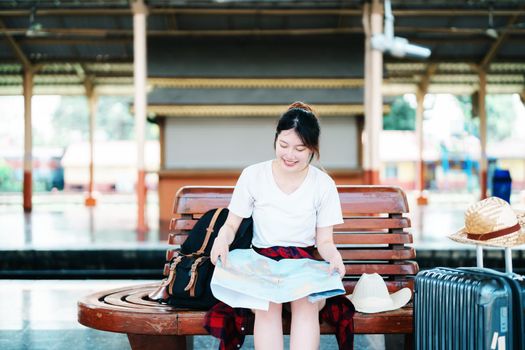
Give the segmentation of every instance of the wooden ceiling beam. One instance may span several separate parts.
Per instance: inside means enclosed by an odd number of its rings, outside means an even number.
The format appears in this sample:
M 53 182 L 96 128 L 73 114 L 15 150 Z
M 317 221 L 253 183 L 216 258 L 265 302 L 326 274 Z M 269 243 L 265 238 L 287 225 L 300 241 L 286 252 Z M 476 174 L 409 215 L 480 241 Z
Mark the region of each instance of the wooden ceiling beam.
M 100 38 L 84 38 L 80 39 L 74 38 L 33 38 L 23 37 L 25 38 L 20 38 L 17 42 L 21 44 L 38 45 L 95 45 L 99 46 L 114 45 L 118 45 L 131 44 L 133 40 L 133 37 L 115 38 L 105 38 L 104 40 L 100 40 Z
M 177 14 L 200 15 L 257 15 L 280 16 L 286 16 L 293 15 L 297 16 L 320 15 L 347 16 L 361 16 L 361 9 L 235 9 L 233 8 L 227 9 L 167 8 L 150 8 L 150 15 L 168 15 Z M 36 16 L 98 16 L 102 15 L 115 16 L 130 16 L 134 13 L 129 9 L 37 9 Z M 6 17 L 23 16 L 30 16 L 30 10 L 8 10 L 0 12 L 0 16 Z
M 346 27 L 344 28 L 313 28 L 291 29 L 253 29 L 231 30 L 149 30 L 147 35 L 153 37 L 186 36 L 190 37 L 203 36 L 211 37 L 222 36 L 268 35 L 318 35 L 363 33 L 362 27 Z M 44 28 L 43 32 L 56 36 L 72 36 L 105 38 L 109 36 L 124 37 L 131 37 L 134 32 L 130 29 L 83 28 Z M 485 35 L 485 28 L 466 28 L 432 27 L 396 27 L 396 33 L 429 34 L 468 35 Z M 7 35 L 25 35 L 26 28 L 8 28 L 2 27 L 0 33 Z M 505 31 L 505 36 L 512 34 L 521 35 L 525 35 L 525 28 L 507 28 Z
M 287 29 L 258 29 L 236 30 L 148 30 L 148 36 L 157 36 L 161 37 L 178 36 L 231 36 L 254 35 L 315 35 L 332 34 L 359 33 L 363 32 L 361 28 L 356 27 L 354 28 L 341 28 Z M 45 28 L 43 31 L 49 35 L 66 36 L 75 36 L 104 38 L 110 36 L 132 37 L 134 30 L 121 29 L 85 28 Z M 15 35 L 25 34 L 26 29 L 22 28 L 0 28 L 0 32 L 9 35 Z
M 506 26 L 499 35 L 496 40 L 489 49 L 483 59 L 480 63 L 480 68 L 485 71 L 488 69 L 490 64 L 495 57 L 502 46 L 506 40 L 510 32 L 513 28 L 512 27 L 520 16 L 519 14 L 516 14 L 510 18 Z
M 114 38 L 106 38 L 103 40 L 97 37 L 83 38 L 31 38 L 26 37 L 16 40 L 21 45 L 27 44 L 30 45 L 94 45 L 98 46 L 113 45 L 124 45 L 132 43 L 132 37 Z M 426 45 L 439 45 L 444 43 L 454 45 L 464 45 L 467 39 L 469 44 L 478 45 L 485 45 L 488 43 L 493 42 L 493 39 L 486 37 L 473 38 L 469 37 L 459 37 L 455 36 L 451 38 L 422 39 L 408 35 L 403 35 L 415 44 Z M 523 38 L 508 36 L 506 42 L 510 42 L 523 43 Z
M 412 43 L 426 46 L 433 45 L 460 45 L 465 46 L 465 40 L 468 40 L 468 45 L 486 45 L 494 42 L 494 39 L 487 36 L 474 38 L 470 37 L 459 37 L 455 36 L 451 38 L 443 38 L 445 37 L 430 39 L 425 39 L 414 37 L 410 35 L 404 35 L 405 38 L 409 39 Z M 512 42 L 523 44 L 523 38 L 517 37 L 512 37 L 508 36 L 506 41 L 507 43 Z
M 30 69 L 32 68 L 32 64 L 23 51 L 20 46 L 12 36 L 13 35 L 7 34 L 9 33 L 4 33 L 6 39 L 9 45 L 12 49 L 14 51 L 15 55 L 17 58 L 22 64 L 25 69 Z M 0 29 L 2 30 L 6 30 L 8 29 L 3 21 L 0 18 Z
M 78 63 L 74 65 L 75 69 L 80 80 L 81 79 L 82 80 L 85 91 L 87 97 L 90 98 L 92 97 L 95 91 L 95 81 L 98 77 L 95 73 L 89 72 L 84 63 Z
M 395 33 L 426 33 L 454 35 L 481 35 L 485 36 L 486 27 L 474 28 L 442 27 L 433 27 L 395 26 Z M 508 31 L 509 34 L 525 34 L 525 28 L 509 28 Z M 445 37 L 444 40 L 448 40 Z
M 424 93 L 425 95 L 428 90 L 432 76 L 434 75 L 437 70 L 438 66 L 438 64 L 434 63 L 429 63 L 427 67 L 426 71 L 418 85 L 419 90 L 423 93 Z
M 408 9 L 403 9 L 393 10 L 393 15 L 400 17 L 418 17 L 422 16 L 435 17 L 459 17 L 470 16 L 483 17 L 488 16 L 492 12 L 493 17 L 504 16 L 512 16 L 516 14 L 525 15 L 525 10 L 498 10 L 496 9 L 491 11 L 488 9 L 457 9 L 451 8 L 449 9 L 416 9 L 412 10 Z
M 233 8 L 227 9 L 183 8 L 150 8 L 150 15 L 157 15 L 185 14 L 194 15 L 253 15 L 286 16 L 322 15 L 339 16 L 362 16 L 362 9 L 358 8 L 352 9 L 235 9 Z M 491 13 L 489 9 L 460 9 L 454 8 L 442 9 L 401 9 L 393 10 L 394 16 L 403 17 L 413 17 L 426 16 L 430 17 L 487 16 Z M 80 9 L 41 9 L 36 10 L 36 16 L 98 16 L 102 15 L 115 16 L 132 16 L 132 11 L 126 8 L 118 9 L 105 8 L 99 9 L 92 8 Z M 502 16 L 525 15 L 525 10 L 521 9 L 496 9 L 491 12 L 493 16 Z M 29 16 L 31 11 L 24 9 L 18 10 L 4 10 L 0 12 L 0 17 L 12 17 Z

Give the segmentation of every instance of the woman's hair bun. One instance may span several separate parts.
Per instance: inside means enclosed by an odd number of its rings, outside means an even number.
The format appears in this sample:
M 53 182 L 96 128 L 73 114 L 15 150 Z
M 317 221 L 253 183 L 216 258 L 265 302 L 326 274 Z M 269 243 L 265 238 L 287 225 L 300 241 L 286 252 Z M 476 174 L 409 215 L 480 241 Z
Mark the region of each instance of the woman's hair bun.
M 296 101 L 289 106 L 288 109 L 289 110 L 296 108 L 304 110 L 309 112 L 315 114 L 312 108 L 307 104 L 300 101 Z

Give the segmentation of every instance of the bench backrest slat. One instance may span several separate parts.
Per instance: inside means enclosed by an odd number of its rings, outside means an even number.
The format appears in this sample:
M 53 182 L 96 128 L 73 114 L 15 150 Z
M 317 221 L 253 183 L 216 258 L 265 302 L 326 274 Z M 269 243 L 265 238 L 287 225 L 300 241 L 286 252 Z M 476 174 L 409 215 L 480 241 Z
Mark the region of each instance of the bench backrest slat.
M 407 218 L 374 218 L 352 217 L 346 217 L 344 223 L 334 227 L 334 232 L 343 232 L 359 230 L 370 230 L 379 229 L 383 230 L 396 229 L 401 229 L 410 227 L 410 220 Z M 193 219 L 179 218 L 174 229 L 178 231 L 186 230 L 190 230 L 194 225 L 198 218 Z
M 370 249 L 348 248 L 338 248 L 344 260 L 367 260 L 365 261 L 374 260 L 406 260 L 415 258 L 415 250 L 410 247 L 405 247 L 399 250 L 387 249 L 388 248 L 380 249 Z M 175 255 L 176 249 L 167 251 L 166 260 L 171 260 Z
M 337 233 L 333 235 L 335 244 L 345 245 L 353 244 L 364 245 L 398 244 L 405 244 L 412 243 L 412 236 L 407 233 L 363 233 L 359 234 L 355 233 Z M 178 245 L 186 240 L 187 234 L 183 234 L 170 234 L 168 243 Z
M 392 213 L 408 213 L 409 210 L 407 201 L 403 191 L 399 187 L 385 186 L 337 186 L 342 206 L 343 213 L 367 213 L 371 214 Z
M 408 204 L 405 196 L 402 190 L 396 187 L 386 186 L 337 186 L 341 202 L 343 214 L 360 213 L 374 214 L 389 213 L 408 213 Z M 187 186 L 180 189 L 177 194 L 177 199 L 174 206 L 174 213 L 182 214 L 187 213 L 203 213 L 210 209 L 218 207 L 226 207 L 229 203 L 233 187 L 229 186 L 206 187 L 204 186 Z
M 396 250 L 384 248 L 376 249 L 362 249 L 353 247 L 355 248 L 338 248 L 344 260 L 390 260 L 406 260 L 415 258 L 415 250 L 411 247 L 405 247 L 402 249 Z
M 410 219 L 404 216 L 409 210 L 405 194 L 400 188 L 389 186 L 337 186 L 343 211 L 344 223 L 334 227 L 334 240 L 345 261 L 346 270 L 345 287 L 348 292 L 352 292 L 356 280 L 363 273 L 370 273 L 377 272 L 385 278 L 389 291 L 394 291 L 407 286 L 413 289 L 413 278 L 418 271 L 418 264 L 410 260 L 415 258 L 415 250 L 411 247 L 405 245 L 413 242 L 412 235 L 405 230 L 411 226 Z M 188 186 L 180 189 L 177 193 L 173 208 L 174 219 L 171 225 L 169 243 L 175 245 L 179 245 L 183 243 L 192 227 L 201 215 L 212 208 L 228 206 L 233 190 L 232 186 Z
M 363 273 L 371 273 L 376 272 L 381 275 L 411 275 L 417 273 L 417 264 L 414 262 L 405 262 L 401 264 L 373 264 L 369 263 L 363 264 L 346 264 L 346 270 L 347 274 L 352 275 L 360 275 Z

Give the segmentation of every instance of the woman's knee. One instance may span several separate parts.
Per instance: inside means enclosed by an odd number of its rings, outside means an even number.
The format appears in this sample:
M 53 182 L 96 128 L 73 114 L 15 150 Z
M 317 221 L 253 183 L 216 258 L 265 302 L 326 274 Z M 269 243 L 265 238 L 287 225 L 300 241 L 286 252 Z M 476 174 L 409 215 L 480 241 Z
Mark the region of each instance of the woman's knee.
M 323 300 L 312 303 L 310 301 L 309 302 L 307 297 L 305 297 L 291 302 L 291 307 L 292 313 L 297 312 L 306 311 L 317 312 L 323 308 L 325 304 L 325 301 Z
M 264 318 L 272 318 L 272 319 L 277 317 L 281 318 L 282 314 L 282 304 L 272 303 L 270 301 L 269 307 L 267 311 L 264 310 L 252 309 L 256 317 L 261 319 Z

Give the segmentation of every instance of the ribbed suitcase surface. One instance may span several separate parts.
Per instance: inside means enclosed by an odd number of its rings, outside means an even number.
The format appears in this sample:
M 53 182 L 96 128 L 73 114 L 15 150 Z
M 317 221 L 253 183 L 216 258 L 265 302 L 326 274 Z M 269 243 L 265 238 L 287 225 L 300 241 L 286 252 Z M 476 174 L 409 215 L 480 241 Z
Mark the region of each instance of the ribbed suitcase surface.
M 487 269 L 458 269 L 437 268 L 421 272 L 415 278 L 414 303 L 415 325 L 414 331 L 416 349 L 525 349 L 523 338 L 524 325 L 523 319 L 525 310 L 523 306 L 524 290 L 523 281 L 511 281 L 512 277 Z

